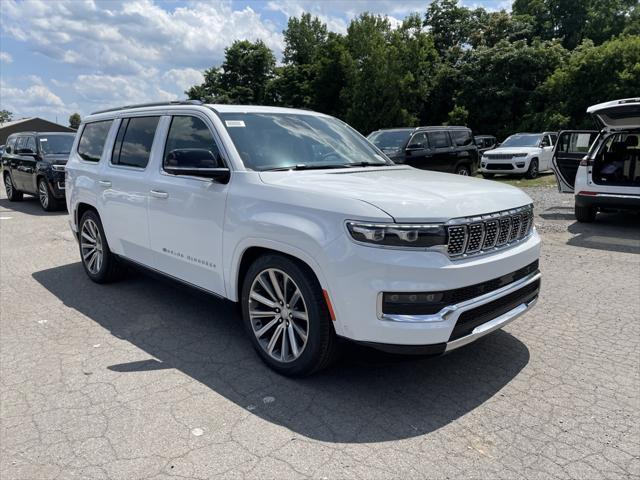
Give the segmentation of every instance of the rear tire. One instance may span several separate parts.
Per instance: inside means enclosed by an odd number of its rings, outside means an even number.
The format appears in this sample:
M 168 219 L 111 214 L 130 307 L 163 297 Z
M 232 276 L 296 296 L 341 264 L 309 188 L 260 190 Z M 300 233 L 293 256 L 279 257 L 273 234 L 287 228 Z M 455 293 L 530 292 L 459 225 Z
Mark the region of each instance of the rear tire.
M 100 284 L 114 281 L 120 278 L 124 269 L 117 257 L 110 251 L 99 216 L 94 210 L 88 210 L 83 214 L 79 224 L 79 234 L 78 234 L 81 259 L 85 271 L 91 280 Z
M 12 181 L 11 177 L 9 173 L 5 173 L 4 178 L 5 192 L 6 190 L 7 197 L 10 202 L 21 201 L 23 198 L 23 193 L 17 190 L 16 190 L 15 186 Z
M 583 206 L 575 205 L 575 215 L 578 222 L 585 223 L 590 223 L 595 221 L 596 217 L 597 211 L 595 207 Z
M 49 212 L 58 210 L 61 207 L 58 201 L 53 195 L 47 181 L 43 178 L 38 179 L 38 196 L 41 206 L 45 211 Z
M 470 176 L 470 170 L 468 166 L 466 165 L 459 165 L 456 169 L 456 174 L 464 176 Z
M 243 281 L 240 303 L 244 325 L 253 345 L 259 355 L 268 366 L 280 374 L 288 376 L 306 376 L 327 367 L 336 358 L 338 343 L 320 284 L 309 267 L 284 255 L 276 254 L 268 254 L 258 258 L 249 268 Z
M 525 178 L 530 179 L 534 179 L 538 177 L 538 160 L 536 159 L 532 159 L 530 163 L 529 167 L 526 173 L 525 174 Z

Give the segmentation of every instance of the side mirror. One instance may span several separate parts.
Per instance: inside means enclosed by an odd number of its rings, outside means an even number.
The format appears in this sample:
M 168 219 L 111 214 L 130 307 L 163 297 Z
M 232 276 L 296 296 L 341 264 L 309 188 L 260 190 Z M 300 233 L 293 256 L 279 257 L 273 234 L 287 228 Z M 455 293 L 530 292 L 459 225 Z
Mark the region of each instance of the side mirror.
M 219 157 L 211 151 L 206 149 L 190 148 L 185 149 L 178 149 L 170 151 L 165 158 L 164 166 L 164 170 L 168 173 L 175 175 L 183 175 L 203 177 L 212 179 L 220 183 L 227 183 L 230 178 L 230 169 L 225 167 Z
M 9 146 L 5 148 L 5 152 L 3 153 L 10 153 L 12 152 L 12 148 Z

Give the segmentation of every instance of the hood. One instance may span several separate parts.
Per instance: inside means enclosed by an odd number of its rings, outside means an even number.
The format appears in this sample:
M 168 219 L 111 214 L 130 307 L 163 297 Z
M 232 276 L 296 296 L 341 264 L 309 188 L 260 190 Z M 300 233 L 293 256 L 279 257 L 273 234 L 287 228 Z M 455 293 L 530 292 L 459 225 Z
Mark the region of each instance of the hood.
M 540 151 L 539 147 L 505 147 L 503 148 L 499 147 L 484 152 L 484 154 L 490 154 L 492 153 L 510 155 L 520 153 L 530 153 Z
M 612 101 L 590 106 L 587 111 L 595 116 L 604 128 L 613 129 L 631 129 L 640 127 L 640 97 L 638 98 L 631 98 Z
M 264 183 L 293 189 L 333 195 L 360 200 L 379 208 L 399 222 L 434 221 L 445 221 L 453 218 L 480 215 L 523 206 L 533 202 L 521 189 L 496 182 L 463 176 L 415 169 L 409 166 L 375 168 L 354 168 L 335 170 L 271 172 L 261 172 L 260 177 Z

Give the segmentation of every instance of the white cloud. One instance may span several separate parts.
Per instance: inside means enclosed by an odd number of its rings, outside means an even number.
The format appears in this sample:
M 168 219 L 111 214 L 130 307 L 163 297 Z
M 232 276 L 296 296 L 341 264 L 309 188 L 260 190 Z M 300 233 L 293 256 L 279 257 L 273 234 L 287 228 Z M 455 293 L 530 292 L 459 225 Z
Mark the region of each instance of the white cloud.
M 4 51 L 0 51 L 0 62 L 8 63 L 12 63 L 13 62 L 13 58 L 9 53 Z
M 163 74 L 163 79 L 178 87 L 183 91 L 196 84 L 200 84 L 205 80 L 202 71 L 191 68 L 186 68 L 184 69 L 172 69 Z
M 24 88 L 19 88 L 2 81 L 0 84 L 0 109 L 5 109 L 13 112 L 15 118 L 34 116 L 47 116 L 52 117 L 58 115 L 67 115 L 71 112 L 73 108 L 77 108 L 77 104 L 66 105 L 61 98 L 50 90 L 46 86 L 39 84 L 34 84 Z

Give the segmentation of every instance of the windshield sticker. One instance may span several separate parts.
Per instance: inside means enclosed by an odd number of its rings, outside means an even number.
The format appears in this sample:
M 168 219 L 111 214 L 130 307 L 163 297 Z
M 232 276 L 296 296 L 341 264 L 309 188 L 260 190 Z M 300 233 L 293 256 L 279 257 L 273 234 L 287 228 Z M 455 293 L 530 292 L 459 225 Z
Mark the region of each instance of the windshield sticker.
M 244 121 L 240 120 L 226 120 L 225 123 L 227 127 L 245 127 L 245 125 Z
M 40 140 L 39 138 L 40 142 L 45 142 L 49 140 L 46 138 L 40 138 Z

